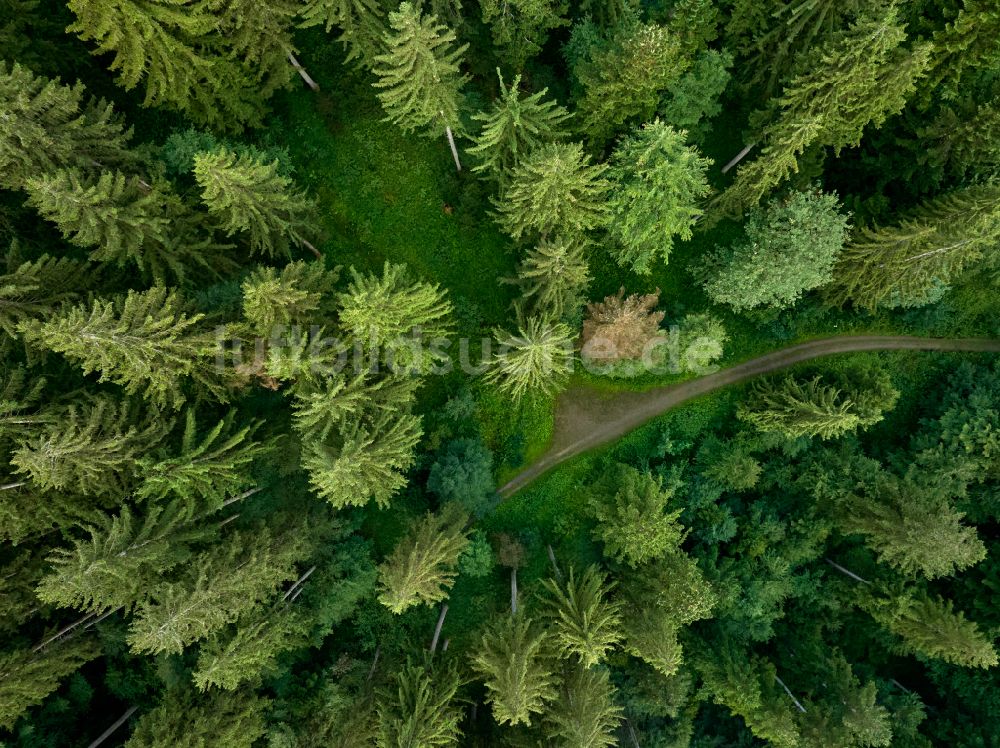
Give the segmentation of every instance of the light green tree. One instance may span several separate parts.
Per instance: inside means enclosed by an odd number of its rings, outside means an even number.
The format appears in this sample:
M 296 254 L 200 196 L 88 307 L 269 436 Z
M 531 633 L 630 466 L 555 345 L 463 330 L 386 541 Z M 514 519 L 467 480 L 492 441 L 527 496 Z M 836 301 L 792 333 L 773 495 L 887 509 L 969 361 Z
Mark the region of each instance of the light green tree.
M 120 117 L 115 114 L 110 104 L 85 97 L 83 84 L 69 86 L 35 75 L 25 67 L 0 61 L 0 106 L 6 115 L 0 121 L 0 186 L 10 189 L 20 189 L 30 177 L 35 177 L 61 169 L 80 168 L 87 170 L 132 166 L 139 160 L 127 147 L 131 131 L 124 128 Z
M 127 748 L 196 748 L 209 745 L 224 745 L 233 748 L 251 748 L 266 732 L 266 715 L 271 701 L 245 691 L 233 692 L 214 690 L 203 696 L 189 689 L 176 688 L 167 692 L 158 706 L 140 717 L 126 744 Z
M 332 312 L 335 289 L 338 273 L 327 270 L 322 262 L 308 262 L 298 261 L 287 264 L 279 270 L 268 267 L 260 267 L 248 276 L 241 286 L 243 297 L 243 315 L 256 335 L 267 336 L 272 334 L 276 326 L 319 324 L 328 312 Z
M 222 229 L 229 236 L 246 233 L 251 253 L 272 257 L 289 255 L 291 243 L 306 247 L 317 253 L 304 235 L 313 231 L 312 216 L 316 205 L 304 192 L 296 189 L 291 179 L 280 174 L 278 161 L 268 163 L 248 153 L 238 154 L 224 146 L 217 150 L 196 154 L 194 162 L 194 175 L 202 191 L 201 197 L 210 214 L 218 220 Z
M 439 514 L 428 514 L 416 521 L 388 558 L 379 568 L 379 601 L 397 615 L 415 605 L 430 605 L 447 598 L 447 592 L 456 580 L 458 558 L 469 542 L 466 526 L 468 515 L 456 503 L 446 504 Z
M 541 145 L 558 140 L 563 136 L 562 125 L 570 118 L 570 114 L 554 101 L 545 99 L 548 89 L 543 89 L 529 95 L 523 95 L 520 90 L 521 75 L 515 76 L 509 88 L 505 83 L 498 68 L 500 94 L 490 111 L 477 113 L 472 119 L 483 123 L 481 132 L 474 138 L 475 145 L 468 152 L 480 158 L 480 163 L 472 169 L 475 173 L 484 172 L 501 184 L 507 179 L 518 162 Z
M 57 258 L 44 255 L 34 260 L 18 262 L 17 246 L 12 244 L 7 253 L 8 263 L 7 273 L 0 274 L 0 330 L 11 336 L 16 336 L 19 325 L 48 316 L 61 304 L 76 301 L 81 293 L 90 285 L 91 273 L 86 263 L 63 257 Z
M 484 377 L 501 391 L 519 401 L 527 394 L 551 395 L 563 386 L 572 371 L 574 357 L 573 348 L 573 335 L 568 326 L 562 323 L 553 323 L 539 317 L 532 317 L 521 323 L 517 335 L 498 329 L 494 332 L 499 348 L 490 360 L 490 367 Z
M 300 11 L 303 26 L 307 27 L 323 25 L 328 33 L 336 26 L 340 31 L 339 41 L 347 50 L 346 61 L 351 62 L 356 61 L 358 65 L 364 68 L 374 67 L 376 56 L 384 51 L 384 39 L 387 30 L 386 13 L 382 3 L 377 0 L 306 0 Z
M 472 667 L 483 677 L 487 692 L 486 700 L 492 705 L 494 719 L 500 724 L 531 726 L 532 716 L 546 712 L 546 704 L 557 696 L 556 681 L 547 658 L 545 633 L 532 624 L 531 620 L 521 614 L 502 618 L 487 629 L 478 648 L 473 655 Z
M 583 240 L 555 237 L 540 240 L 536 246 L 529 250 L 518 268 L 516 282 L 522 293 L 523 306 L 529 315 L 559 320 L 569 318 L 583 305 L 583 295 L 591 279 L 588 265 L 584 252 L 586 244 Z
M 608 220 L 607 195 L 610 185 L 604 177 L 607 166 L 591 164 L 580 144 L 561 144 L 553 143 L 535 149 L 519 163 L 512 173 L 509 185 L 495 202 L 497 219 L 502 228 L 515 239 L 562 236 L 567 237 L 582 235 L 591 230 L 603 227 Z
M 406 746 L 423 746 L 434 748 L 459 745 L 461 734 L 460 724 L 463 710 L 454 702 L 460 683 L 460 677 L 454 665 L 432 668 L 410 661 L 393 676 L 392 685 L 379 694 L 376 707 L 378 722 L 376 745 L 380 748 L 402 748 Z
M 976 185 L 962 188 L 924 203 L 908 217 L 895 225 L 865 229 L 846 247 L 833 271 L 834 281 L 826 295 L 831 304 L 841 305 L 849 301 L 866 308 L 921 306 L 936 300 L 950 281 L 985 258 L 990 258 L 1000 234 L 1000 185 Z
M 606 582 L 603 573 L 593 566 L 588 566 L 578 577 L 570 567 L 568 578 L 564 584 L 561 580 L 549 579 L 543 582 L 547 595 L 544 599 L 547 617 L 553 624 L 552 639 L 562 658 L 576 657 L 582 667 L 589 668 L 603 661 L 621 639 L 621 606 L 619 602 L 611 600 L 609 595 L 615 584 Z
M 795 192 L 784 198 L 771 202 L 765 210 L 752 210 L 745 227 L 745 240 L 729 247 L 716 247 L 703 261 L 697 272 L 707 294 L 716 302 L 727 304 L 738 312 L 761 307 L 779 309 L 791 306 L 806 292 L 827 283 L 832 279 L 834 265 L 848 237 L 849 217 L 840 211 L 840 205 L 836 195 L 818 192 Z
M 460 125 L 459 114 L 462 104 L 461 89 L 468 79 L 458 68 L 468 44 L 454 48 L 455 34 L 432 16 L 423 15 L 418 6 L 404 1 L 397 11 L 388 13 L 392 32 L 384 36 L 388 51 L 375 57 L 374 73 L 380 79 L 374 83 L 388 120 L 398 125 L 407 133 L 420 128 L 434 134 L 444 129 L 457 169 L 462 169 L 453 133 Z
M 559 690 L 559 694 L 544 718 L 545 731 L 555 745 L 576 748 L 604 748 L 618 743 L 615 733 L 623 714 L 622 708 L 614 703 L 615 688 L 610 682 L 608 671 L 602 668 L 588 668 L 579 664 L 568 672 Z
M 628 465 L 618 464 L 608 473 L 608 477 L 597 485 L 595 494 L 590 501 L 590 510 L 598 524 L 593 534 L 603 542 L 606 555 L 633 568 L 678 548 L 686 534 L 679 522 L 681 510 L 666 511 L 681 482 L 675 477 L 666 482 L 649 472 L 643 472 Z
M 613 242 L 609 250 L 618 263 L 640 274 L 649 275 L 656 260 L 667 261 L 675 237 L 685 240 L 691 239 L 693 226 L 702 214 L 698 202 L 711 192 L 705 173 L 713 161 L 701 157 L 696 149 L 685 144 L 685 131 L 678 132 L 658 119 L 644 125 L 637 133 L 624 139 L 615 149 L 607 176 L 613 185 L 609 202 L 610 214 L 608 229 Z
M 247 125 L 260 125 L 263 109 L 263 97 L 255 85 L 251 71 L 225 47 L 217 5 L 207 0 L 113 0 L 97 3 L 86 0 L 70 0 L 69 7 L 77 18 L 68 30 L 87 42 L 96 42 L 95 54 L 113 54 L 110 69 L 118 75 L 118 81 L 127 91 L 145 83 L 145 106 L 165 105 L 182 111 L 200 123 L 220 129 L 238 130 Z
M 180 295 L 161 286 L 142 292 L 130 291 L 124 299 L 115 302 L 96 299 L 89 305 L 64 307 L 43 322 L 33 321 L 20 324 L 19 329 L 25 340 L 34 347 L 57 352 L 79 365 L 85 374 L 100 373 L 100 382 L 109 381 L 121 385 L 127 393 L 141 394 L 154 403 L 178 407 L 185 401 L 182 386 L 185 380 L 193 380 L 220 396 L 224 391 L 214 370 L 215 336 L 199 327 L 202 315 L 188 315 Z

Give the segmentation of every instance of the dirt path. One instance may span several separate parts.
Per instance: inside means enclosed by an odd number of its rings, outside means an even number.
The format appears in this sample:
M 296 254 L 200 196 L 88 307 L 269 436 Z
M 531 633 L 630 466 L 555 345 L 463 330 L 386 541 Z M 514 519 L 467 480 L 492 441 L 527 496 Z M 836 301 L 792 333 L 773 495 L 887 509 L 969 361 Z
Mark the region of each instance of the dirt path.
M 543 456 L 498 490 L 505 499 L 558 464 L 576 455 L 615 440 L 657 416 L 689 400 L 723 387 L 816 358 L 841 353 L 883 350 L 914 350 L 1000 352 L 1000 339 L 944 339 L 896 336 L 840 336 L 809 341 L 778 350 L 699 378 L 642 392 L 603 393 L 587 387 L 572 388 L 561 394 L 556 405 L 554 436 L 549 449 Z

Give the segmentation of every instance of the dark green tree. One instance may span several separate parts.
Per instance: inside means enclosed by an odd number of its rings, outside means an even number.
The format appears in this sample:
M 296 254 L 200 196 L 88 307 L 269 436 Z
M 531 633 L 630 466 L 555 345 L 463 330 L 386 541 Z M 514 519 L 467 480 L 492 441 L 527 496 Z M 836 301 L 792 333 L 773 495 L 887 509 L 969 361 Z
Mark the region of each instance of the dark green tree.
M 167 692 L 158 706 L 141 716 L 126 744 L 127 748 L 174 748 L 213 745 L 225 745 L 234 748 L 249 748 L 266 733 L 266 714 L 270 706 L 268 699 L 249 693 L 214 690 L 206 695 L 199 695 L 191 689 L 176 688 Z
M 479 0 L 483 21 L 492 31 L 494 46 L 502 50 L 502 58 L 514 70 L 521 70 L 528 61 L 540 52 L 552 30 L 568 24 L 565 17 L 568 7 L 566 0 L 510 0 L 503 2 L 496 0 Z

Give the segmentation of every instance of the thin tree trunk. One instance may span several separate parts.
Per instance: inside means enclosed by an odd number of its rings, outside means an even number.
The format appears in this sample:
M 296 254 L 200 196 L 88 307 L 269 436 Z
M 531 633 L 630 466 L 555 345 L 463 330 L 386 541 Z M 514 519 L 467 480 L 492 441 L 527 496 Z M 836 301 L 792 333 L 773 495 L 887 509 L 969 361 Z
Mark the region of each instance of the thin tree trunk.
M 912 693 L 912 691 L 904 686 L 897 680 L 893 678 L 889 681 L 894 684 L 899 688 L 906 693 Z
M 447 603 L 443 603 L 434 632 L 430 647 L 430 651 L 432 655 L 435 653 L 441 632 L 449 607 Z
M 255 487 L 244 492 L 223 502 L 222 507 L 223 508 L 256 494 L 264 489 L 260 487 Z
M 459 154 L 455 142 L 452 130 L 451 130 L 450 126 L 446 126 L 446 135 L 454 160 L 458 172 L 462 172 L 462 165 L 460 161 Z
M 370 681 L 374 675 L 376 668 L 377 664 L 379 660 L 381 649 L 381 645 L 379 644 L 376 649 L 372 664 L 366 679 L 366 683 Z
M 84 628 L 89 629 L 98 624 L 122 608 L 119 606 L 110 610 L 103 614 L 99 617 L 89 622 Z
M 756 146 L 756 141 L 746 146 L 732 159 L 722 168 L 721 172 L 724 174 L 726 173 L 735 166 Z
M 290 49 L 286 49 L 288 59 L 293 67 L 299 74 L 309 88 L 315 92 L 319 92 L 321 87 L 314 81 L 305 69 L 299 62 Z
M 512 566 L 511 577 L 511 611 L 514 616 L 517 612 L 517 568 Z
M 557 564 L 554 552 L 550 544 L 547 544 L 547 553 L 550 561 L 553 567 L 556 578 L 561 582 L 563 581 L 563 576 Z
M 837 570 L 849 577 L 859 582 L 866 584 L 870 584 L 870 581 L 866 580 L 828 558 L 824 560 Z
M 44 641 L 37 645 L 32 650 L 33 653 L 38 652 L 50 643 L 58 639 L 70 631 L 94 617 L 97 613 L 93 612 L 88 614 L 84 617 L 65 627 Z
M 89 744 L 88 748 L 96 748 L 115 732 L 121 726 L 138 710 L 138 706 L 132 706 L 117 720 L 95 740 Z
M 444 642 L 442 647 L 442 651 L 445 652 L 448 650 L 450 643 L 450 638 L 446 638 Z
M 782 687 L 800 712 L 806 713 L 806 709 L 804 707 L 796 698 L 781 678 L 775 675 L 775 679 Z
M 0 490 L 9 490 L 24 486 L 28 483 L 25 481 L 21 482 L 9 483 L 0 485 Z
M 640 748 L 634 729 L 631 722 L 628 718 L 625 718 L 625 723 L 628 729 L 629 734 L 632 742 L 635 748 Z
M 302 244 L 305 247 L 318 259 L 322 260 L 323 256 L 315 246 L 308 241 L 300 238 L 299 240 Z
M 312 573 L 316 570 L 317 566 L 313 565 L 310 569 L 303 574 L 289 589 L 283 596 L 282 600 L 285 601 L 305 582 Z

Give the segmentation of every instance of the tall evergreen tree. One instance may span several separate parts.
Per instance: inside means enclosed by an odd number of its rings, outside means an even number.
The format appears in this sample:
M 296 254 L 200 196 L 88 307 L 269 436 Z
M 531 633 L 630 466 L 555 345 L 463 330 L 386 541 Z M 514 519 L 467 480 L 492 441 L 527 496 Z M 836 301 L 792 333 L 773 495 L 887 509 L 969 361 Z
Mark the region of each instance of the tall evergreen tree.
M 89 638 L 76 637 L 65 641 L 57 641 L 37 652 L 30 650 L 16 650 L 0 653 L 0 729 L 9 730 L 26 710 L 40 703 L 58 688 L 60 682 L 87 662 L 99 656 L 100 650 L 96 642 Z
M 589 266 L 584 255 L 585 241 L 555 237 L 540 240 L 536 246 L 529 250 L 517 271 L 516 282 L 521 289 L 523 304 L 530 316 L 536 316 L 560 320 L 570 319 L 583 303 L 583 294 L 590 281 Z
M 548 595 L 545 601 L 547 615 L 554 623 L 552 637 L 561 657 L 575 656 L 583 668 L 589 668 L 603 661 L 621 639 L 620 624 L 621 605 L 609 599 L 609 594 L 615 585 L 606 583 L 603 575 L 595 566 L 588 566 L 578 577 L 571 568 L 565 584 L 553 579 L 545 580 L 543 584 Z
M 546 704 L 556 697 L 555 679 L 546 658 L 546 636 L 522 614 L 503 618 L 489 627 L 473 657 L 473 667 L 483 677 L 487 692 L 487 701 L 491 704 L 494 718 L 499 724 L 531 726 L 532 716 L 546 712 Z
M 522 69 L 528 61 L 540 52 L 550 32 L 569 23 L 564 17 L 568 8 L 567 0 L 510 0 L 504 3 L 497 0 L 479 0 L 483 22 L 491 28 L 494 46 L 503 50 L 502 57 L 509 66 L 516 70 Z
M 879 16 L 860 19 L 847 32 L 832 39 L 816 50 L 808 65 L 802 62 L 802 72 L 787 84 L 778 102 L 780 109 L 776 120 L 764 127 L 759 140 L 762 146 L 761 154 L 754 162 L 741 166 L 732 185 L 713 202 L 714 216 L 740 215 L 798 170 L 798 157 L 810 146 L 831 146 L 838 154 L 841 148 L 858 145 L 867 126 L 879 127 L 890 116 L 899 112 L 928 64 L 930 46 L 925 43 L 906 50 L 902 45 L 907 35 L 893 7 Z
M 713 161 L 700 157 L 696 149 L 685 144 L 685 132 L 679 132 L 657 119 L 620 143 L 614 151 L 608 176 L 613 185 L 610 200 L 609 232 L 614 241 L 609 250 L 620 265 L 629 267 L 636 273 L 648 275 L 657 260 L 667 261 L 675 236 L 687 241 L 692 235 L 692 228 L 702 213 L 697 203 L 711 192 L 705 173 Z
M 933 39 L 933 49 L 928 77 L 923 86 L 928 98 L 936 88 L 941 87 L 941 98 L 954 98 L 962 89 L 963 76 L 968 78 L 967 73 L 994 69 L 1000 60 L 1000 53 L 996 49 L 995 41 L 1000 31 L 1000 10 L 993 3 L 982 0 L 964 0 L 962 7 L 953 21 L 935 33 Z
M 394 675 L 393 682 L 394 688 L 387 688 L 379 696 L 377 708 L 379 728 L 375 744 L 381 748 L 402 748 L 406 746 L 425 746 L 432 748 L 460 745 L 462 710 L 454 702 L 460 683 L 459 673 L 454 666 L 445 666 L 432 669 L 428 666 L 409 662 Z
M 0 186 L 17 190 L 30 178 L 60 169 L 77 168 L 91 170 L 98 166 L 108 168 L 131 166 L 138 160 L 128 147 L 131 130 L 126 130 L 110 104 L 85 97 L 83 85 L 67 86 L 35 75 L 25 67 L 0 62 L 0 106 L 6 114 L 0 121 Z
M 242 67 L 247 70 L 258 94 L 266 99 L 276 91 L 286 86 L 294 75 L 295 68 L 290 63 L 294 57 L 293 27 L 301 8 L 301 3 L 296 0 L 225 0 L 216 12 L 219 18 L 217 30 L 224 41 L 229 56 L 240 60 Z
M 0 274 L 0 330 L 11 336 L 15 336 L 19 325 L 30 320 L 48 316 L 62 303 L 75 301 L 90 283 L 91 272 L 85 263 L 67 258 L 54 258 L 44 254 L 37 259 L 19 263 L 16 258 L 18 254 L 16 245 L 12 245 L 7 253 L 8 261 L 7 273 Z
M 545 731 L 555 745 L 576 748 L 603 748 L 617 744 L 615 730 L 620 722 L 623 711 L 614 701 L 615 688 L 610 682 L 608 671 L 601 668 L 589 668 L 579 665 L 570 670 L 559 690 L 559 695 L 544 718 Z
M 150 589 L 147 598 L 138 607 L 127 636 L 130 649 L 136 653 L 181 653 L 185 647 L 208 636 L 234 621 L 275 592 L 280 584 L 298 577 L 293 566 L 309 552 L 301 527 L 274 538 L 266 529 L 247 534 L 236 532 L 214 547 L 198 555 L 190 565 L 190 573 L 177 580 L 164 582 Z
M 572 371 L 573 359 L 573 336 L 568 326 L 562 323 L 553 323 L 538 317 L 532 317 L 521 323 L 516 335 L 497 329 L 495 334 L 499 348 L 491 360 L 486 379 L 504 393 L 519 401 L 527 394 L 551 395 L 562 387 Z
M 135 481 L 138 457 L 160 443 L 173 424 L 154 412 L 141 421 L 134 420 L 134 410 L 126 403 L 117 403 L 107 398 L 99 398 L 81 406 L 70 405 L 62 416 L 48 425 L 35 437 L 20 444 L 10 458 L 18 473 L 29 476 L 34 484 L 43 489 L 68 490 L 86 495 L 118 498 Z
M 571 116 L 568 112 L 551 99 L 546 100 L 547 88 L 525 96 L 520 91 L 521 75 L 516 75 L 508 88 L 498 68 L 500 95 L 489 112 L 479 112 L 472 118 L 483 123 L 481 132 L 474 139 L 476 145 L 468 150 L 480 159 L 480 163 L 473 168 L 473 172 L 486 172 L 488 176 L 501 183 L 505 181 L 519 161 L 541 145 L 560 139 L 563 134 L 561 127 Z
M 298 262 L 286 264 L 280 271 L 269 267 L 258 268 L 242 283 L 243 301 L 243 315 L 255 334 L 267 337 L 274 333 L 276 326 L 303 325 L 319 323 L 332 309 L 332 302 L 338 274 L 327 270 L 322 262 Z
M 502 228 L 515 239 L 558 236 L 573 237 L 604 226 L 608 217 L 606 198 L 610 183 L 604 178 L 605 166 L 592 164 L 579 144 L 551 144 L 537 148 L 521 161 L 513 171 L 509 185 L 495 202 L 498 220 Z
M 993 251 L 1000 233 L 1000 185 L 978 185 L 963 188 L 927 202 L 898 224 L 881 228 L 866 229 L 846 247 L 834 269 L 834 283 L 826 294 L 830 302 L 840 306 L 849 300 L 865 308 L 921 306 L 935 300 L 950 281 L 985 258 L 994 259 Z
M 185 400 L 181 385 L 189 377 L 219 396 L 224 392 L 213 369 L 212 357 L 216 351 L 215 336 L 198 328 L 202 315 L 188 315 L 179 295 L 159 286 L 143 292 L 130 291 L 125 299 L 115 302 L 97 299 L 89 305 L 66 307 L 43 322 L 34 321 L 23 323 L 18 327 L 26 341 L 39 348 L 60 353 L 78 364 L 85 374 L 100 373 L 99 381 L 110 381 L 120 385 L 129 393 L 141 394 L 155 403 L 178 407 Z
M 145 82 L 145 106 L 165 105 L 181 110 L 200 123 L 221 129 L 240 130 L 244 125 L 256 126 L 262 121 L 263 97 L 255 85 L 250 71 L 224 47 L 217 4 L 204 0 L 113 0 L 97 3 L 86 0 L 71 0 L 69 6 L 77 18 L 68 30 L 86 41 L 96 42 L 96 54 L 113 53 L 110 70 L 117 73 L 119 83 L 128 91 Z
M 159 706 L 141 716 L 126 744 L 127 748 L 175 748 L 182 746 L 224 745 L 233 748 L 249 748 L 266 733 L 266 713 L 270 705 L 269 700 L 247 692 L 230 692 L 215 690 L 206 695 L 200 695 L 181 686 L 167 691 Z
M 416 522 L 380 568 L 380 586 L 379 601 L 397 615 L 415 605 L 422 604 L 430 605 L 445 598 L 457 575 L 456 567 L 459 557 L 470 541 L 464 527 L 469 517 L 457 504 L 449 504 L 438 514 L 428 514 Z
M 312 231 L 311 218 L 316 206 L 305 193 L 294 188 L 292 180 L 280 173 L 278 161 L 268 163 L 248 153 L 238 154 L 224 146 L 217 150 L 196 154 L 194 162 L 194 175 L 202 190 L 202 200 L 228 236 L 245 233 L 252 253 L 272 257 L 289 255 L 291 243 L 312 248 L 303 235 Z
M 387 114 L 387 120 L 399 125 L 407 133 L 417 129 L 427 130 L 430 135 L 444 128 L 457 169 L 462 169 L 452 130 L 460 127 L 459 114 L 462 104 L 461 89 L 468 79 L 459 69 L 460 60 L 467 48 L 467 44 L 454 48 L 455 34 L 432 16 L 424 16 L 418 6 L 404 1 L 397 11 L 389 13 L 389 22 L 393 32 L 384 36 L 388 51 L 376 57 L 373 71 L 380 79 L 373 85 L 380 90 L 378 96 Z

